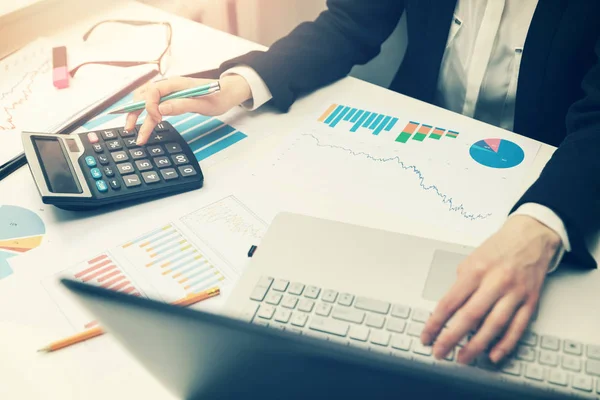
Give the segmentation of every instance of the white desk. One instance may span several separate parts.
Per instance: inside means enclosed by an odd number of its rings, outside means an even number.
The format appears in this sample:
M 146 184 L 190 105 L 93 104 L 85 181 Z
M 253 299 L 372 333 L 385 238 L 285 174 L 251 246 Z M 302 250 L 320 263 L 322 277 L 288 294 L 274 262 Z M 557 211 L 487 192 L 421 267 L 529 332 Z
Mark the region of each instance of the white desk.
M 84 398 L 89 399 L 120 398 L 171 398 L 168 393 L 124 352 L 114 353 L 108 361 L 100 349 L 77 346 L 52 354 L 39 354 L 34 351 L 50 340 L 72 333 L 67 326 L 57 326 L 56 321 L 62 317 L 39 290 L 39 281 L 49 273 L 45 265 L 34 271 L 20 271 L 0 282 L 0 398 Z M 79 260 L 90 255 L 90 246 L 98 251 L 166 221 L 194 205 L 185 203 L 193 195 L 182 195 L 176 211 L 169 207 L 169 200 L 162 200 L 115 212 L 128 223 L 117 228 L 104 222 L 115 218 L 115 214 L 88 214 L 84 217 L 41 205 L 27 168 L 22 169 L 0 183 L 0 204 L 13 204 L 36 208 L 55 223 L 56 228 L 47 234 L 44 255 L 55 264 L 64 258 Z M 205 187 L 206 199 L 218 198 L 239 175 L 238 167 L 266 156 L 279 145 L 286 131 L 301 123 L 307 114 L 319 109 L 334 95 L 340 95 L 347 101 L 365 102 L 364 93 L 381 94 L 383 90 L 348 77 L 298 101 L 287 115 L 278 114 L 268 109 L 248 115 L 244 123 L 248 130 L 281 128 L 263 140 L 254 143 L 251 148 L 205 170 L 205 174 L 220 179 L 210 179 Z M 112 13 L 110 17 L 168 20 L 174 25 L 173 72 L 184 73 L 217 67 L 223 60 L 262 47 L 249 42 L 136 3 L 127 3 Z M 442 227 L 427 226 L 373 209 L 328 204 L 327 199 L 315 195 L 295 201 L 282 201 L 286 210 L 301 212 L 375 227 L 471 244 L 482 239 L 459 235 Z M 523 189 L 531 183 L 552 154 L 553 147 L 543 145 L 530 175 L 523 181 Z M 402 102 L 417 108 L 430 107 L 404 98 Z M 277 210 L 263 210 L 261 216 L 268 221 Z M 454 117 L 462 123 L 480 124 L 460 116 Z M 110 337 L 104 336 L 101 343 L 114 345 Z M 80 242 L 67 242 L 72 237 L 81 237 Z M 24 302 L 24 307 L 12 307 L 15 302 Z M 90 20 L 79 24 L 86 27 L 92 24 Z M 431 107 L 433 113 L 448 113 Z M 595 256 L 600 261 L 600 248 Z M 29 287 L 37 289 L 27 293 Z

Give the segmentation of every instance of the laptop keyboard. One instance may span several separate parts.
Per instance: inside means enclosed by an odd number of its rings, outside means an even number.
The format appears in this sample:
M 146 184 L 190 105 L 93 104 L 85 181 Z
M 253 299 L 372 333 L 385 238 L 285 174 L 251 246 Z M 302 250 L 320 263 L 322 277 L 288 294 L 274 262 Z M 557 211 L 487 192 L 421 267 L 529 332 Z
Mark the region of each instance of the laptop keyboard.
M 499 379 L 515 381 L 600 400 L 600 345 L 588 344 L 529 331 L 523 336 L 515 352 L 499 365 L 493 364 L 486 354 L 482 354 L 468 366 L 459 365 L 456 361 L 456 352 L 468 342 L 469 336 L 463 338 L 456 348 L 442 360 L 436 360 L 432 354 L 432 347 L 421 345 L 420 336 L 431 311 L 359 296 L 311 285 L 268 277 L 261 277 L 250 297 L 248 306 L 242 318 L 255 324 L 398 357 L 412 359 L 432 364 L 473 368 L 487 374 L 496 374 Z

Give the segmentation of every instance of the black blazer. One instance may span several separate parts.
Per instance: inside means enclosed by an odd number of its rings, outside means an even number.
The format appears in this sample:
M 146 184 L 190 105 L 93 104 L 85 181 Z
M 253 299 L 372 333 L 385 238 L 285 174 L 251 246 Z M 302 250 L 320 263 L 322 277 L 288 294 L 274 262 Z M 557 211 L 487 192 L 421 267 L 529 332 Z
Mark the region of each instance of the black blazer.
M 596 263 L 586 249 L 585 237 L 600 230 L 600 0 L 540 0 L 529 29 L 522 57 L 516 99 L 514 132 L 559 147 L 539 178 L 523 196 L 515 207 L 527 202 L 535 202 L 549 207 L 561 217 L 567 229 L 572 249 L 566 260 L 583 267 L 594 267 Z M 327 0 L 328 9 L 314 21 L 301 24 L 287 36 L 278 41 L 266 52 L 255 51 L 224 63 L 221 71 L 241 63 L 254 68 L 265 81 L 273 96 L 272 105 L 282 111 L 287 111 L 298 95 L 317 89 L 347 75 L 354 65 L 366 63 L 379 53 L 381 45 L 396 27 L 403 12 L 407 12 L 408 46 L 404 60 L 391 85 L 390 89 L 427 102 L 433 101 L 442 59 L 457 0 Z

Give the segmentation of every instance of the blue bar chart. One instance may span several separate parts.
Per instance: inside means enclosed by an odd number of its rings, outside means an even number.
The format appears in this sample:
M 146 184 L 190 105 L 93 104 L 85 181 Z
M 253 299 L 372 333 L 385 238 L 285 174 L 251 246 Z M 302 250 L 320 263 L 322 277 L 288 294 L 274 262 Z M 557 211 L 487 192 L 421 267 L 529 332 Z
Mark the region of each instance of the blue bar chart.
M 362 128 L 370 130 L 373 135 L 378 135 L 383 131 L 391 131 L 398 121 L 398 118 L 382 114 L 371 112 L 364 110 L 336 104 L 332 104 L 321 116 L 318 121 L 326 124 L 333 128 L 337 126 L 340 122 L 348 122 L 350 127 L 349 132 L 355 132 Z

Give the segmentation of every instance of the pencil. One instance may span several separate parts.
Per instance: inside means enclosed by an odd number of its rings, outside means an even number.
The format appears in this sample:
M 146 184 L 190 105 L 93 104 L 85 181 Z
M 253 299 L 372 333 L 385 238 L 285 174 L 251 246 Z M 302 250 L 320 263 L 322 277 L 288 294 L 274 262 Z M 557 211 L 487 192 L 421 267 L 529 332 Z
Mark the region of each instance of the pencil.
M 159 101 L 161 103 L 168 100 L 186 98 L 196 98 L 212 94 L 220 91 L 220 85 L 218 81 L 212 83 L 171 93 L 171 94 L 161 97 Z M 116 114 L 127 113 L 144 109 L 146 105 L 145 101 L 139 101 L 111 110 L 108 114 Z
M 96 327 L 54 342 L 36 351 L 41 352 L 52 352 L 87 340 L 104 334 L 106 332 L 100 327 Z M 218 295 L 221 293 L 219 287 L 216 287 L 182 298 L 170 304 L 183 307 L 188 306 Z

